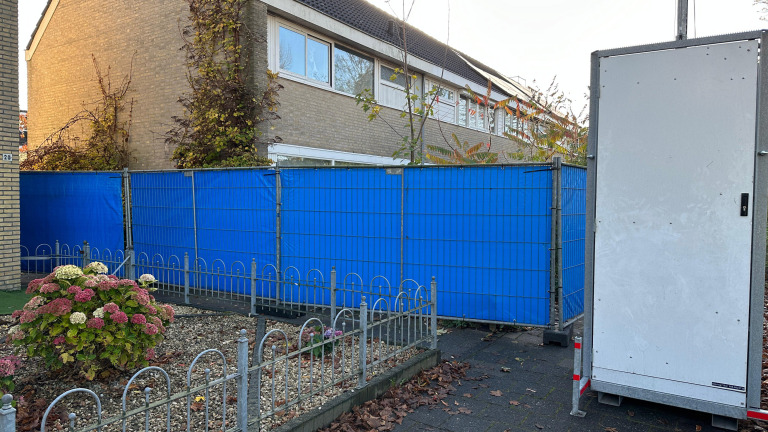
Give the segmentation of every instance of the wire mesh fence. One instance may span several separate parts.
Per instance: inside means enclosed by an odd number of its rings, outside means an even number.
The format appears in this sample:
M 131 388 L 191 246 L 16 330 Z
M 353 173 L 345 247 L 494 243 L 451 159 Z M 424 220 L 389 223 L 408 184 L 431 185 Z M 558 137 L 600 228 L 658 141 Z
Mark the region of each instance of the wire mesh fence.
M 559 297 L 552 294 L 561 282 L 564 320 L 571 320 L 583 311 L 584 169 L 562 166 L 562 176 L 554 176 L 559 164 L 528 164 L 518 165 L 459 167 L 435 166 L 426 167 L 243 169 L 194 170 L 121 173 L 124 183 L 124 258 L 130 262 L 126 277 L 135 277 L 142 273 L 162 274 L 166 294 L 188 300 L 188 295 L 247 303 L 253 297 L 266 299 L 262 306 L 276 309 L 299 305 L 360 305 L 360 287 L 391 300 L 411 281 L 437 276 L 443 298 L 438 313 L 440 318 L 553 327 L 559 318 L 552 313 Z M 41 253 L 21 250 L 27 269 L 54 265 Z M 561 205 L 553 204 L 553 181 L 562 177 Z M 553 229 L 553 220 L 562 213 L 561 229 Z M 331 279 L 331 266 L 344 278 Z M 349 288 L 333 300 L 330 292 Z M 101 252 L 116 249 L 93 243 Z M 310 274 L 301 274 L 298 269 L 316 269 Z M 562 262 L 562 275 L 554 262 Z

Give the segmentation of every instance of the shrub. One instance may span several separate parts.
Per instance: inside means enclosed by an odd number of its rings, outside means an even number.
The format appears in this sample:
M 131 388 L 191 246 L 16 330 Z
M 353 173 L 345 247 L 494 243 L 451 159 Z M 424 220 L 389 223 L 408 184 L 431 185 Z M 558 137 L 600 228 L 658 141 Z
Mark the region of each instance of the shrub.
M 150 275 L 142 275 L 140 283 L 106 274 L 107 268 L 102 263 L 94 262 L 83 268 L 72 265 L 60 266 L 43 279 L 35 279 L 28 284 L 27 293 L 36 295 L 20 310 L 14 312 L 12 316 L 18 319 L 19 325 L 10 331 L 14 345 L 25 348 L 28 356 L 42 358 L 49 369 L 58 370 L 66 365 L 74 368 L 91 381 L 101 371 L 107 368 L 130 369 L 147 365 L 149 360 L 154 356 L 154 347 L 163 339 L 166 328 L 174 319 L 174 311 L 171 306 L 157 303 L 151 294 L 149 286 L 155 279 Z
M 333 349 L 333 345 L 329 343 L 325 343 L 325 341 L 342 335 L 342 331 L 336 330 L 330 327 L 315 326 L 316 327 L 305 329 L 302 335 L 301 334 L 302 340 L 306 347 L 313 347 L 311 351 L 314 356 L 319 357 L 321 356 L 323 352 L 328 353 Z
M 6 393 L 10 393 L 14 391 L 15 385 L 13 381 L 13 377 L 16 369 L 20 367 L 21 363 L 20 359 L 16 356 L 7 356 L 3 357 L 0 357 L 0 398 Z

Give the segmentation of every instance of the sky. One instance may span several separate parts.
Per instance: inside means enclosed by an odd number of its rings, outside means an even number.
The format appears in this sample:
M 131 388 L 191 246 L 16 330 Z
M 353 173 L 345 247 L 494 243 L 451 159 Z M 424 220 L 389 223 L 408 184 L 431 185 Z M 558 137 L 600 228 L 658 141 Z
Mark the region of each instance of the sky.
M 407 21 L 434 37 L 509 76 L 525 78 L 527 84 L 546 88 L 555 76 L 559 86 L 574 102 L 575 108 L 584 103 L 589 81 L 590 55 L 591 51 L 673 40 L 675 35 L 675 20 L 676 0 L 416 0 Z M 689 37 L 715 35 L 768 28 L 768 21 L 761 20 L 760 7 L 753 4 L 753 0 L 689 0 Z M 19 8 L 20 108 L 27 109 L 26 68 L 23 51 L 48 0 L 20 0 Z M 402 4 L 412 0 L 366 0 L 392 13 L 393 8 L 399 17 L 403 17 Z

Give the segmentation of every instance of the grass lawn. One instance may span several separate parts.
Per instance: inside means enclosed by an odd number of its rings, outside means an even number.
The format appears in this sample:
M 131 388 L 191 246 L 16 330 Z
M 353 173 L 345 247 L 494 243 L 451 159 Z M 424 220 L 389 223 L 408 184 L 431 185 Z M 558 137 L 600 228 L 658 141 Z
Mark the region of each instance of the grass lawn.
M 0 291 L 0 315 L 11 314 L 14 310 L 21 309 L 24 305 L 31 297 L 31 295 L 25 294 L 24 290 L 14 292 Z

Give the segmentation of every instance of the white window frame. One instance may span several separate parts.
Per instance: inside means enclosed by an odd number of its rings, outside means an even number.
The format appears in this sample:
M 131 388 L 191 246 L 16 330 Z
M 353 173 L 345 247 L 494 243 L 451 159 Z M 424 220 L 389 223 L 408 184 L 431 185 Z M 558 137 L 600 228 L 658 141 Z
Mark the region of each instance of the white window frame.
M 320 86 L 332 88 L 334 68 L 333 59 L 333 43 L 329 41 L 292 24 L 281 20 L 277 20 L 274 26 L 273 35 L 274 44 L 269 44 L 273 51 L 275 69 L 282 75 L 292 76 L 301 80 L 310 82 Z M 302 75 L 288 70 L 280 69 L 280 54 L 279 50 L 280 44 L 280 26 L 286 29 L 305 36 L 304 59 L 305 74 Z M 317 80 L 308 75 L 309 66 L 308 53 L 308 40 L 312 40 L 328 47 L 328 63 L 329 67 L 328 76 L 328 82 Z
M 402 159 L 396 159 L 391 157 L 371 155 L 310 147 L 281 143 L 277 143 L 269 146 L 268 151 L 268 157 L 272 158 L 277 156 L 292 157 L 302 157 L 306 158 L 326 160 L 331 162 L 331 166 L 335 166 L 337 162 L 344 162 L 375 166 L 390 165 L 407 165 L 410 160 Z
M 459 91 L 453 86 L 447 85 L 443 82 L 430 78 L 424 77 L 424 94 L 432 90 L 432 86 L 438 87 L 444 91 L 451 93 L 453 96 L 453 100 L 451 103 L 454 107 L 454 115 L 449 123 L 454 124 L 458 124 L 459 104 L 460 91 Z M 436 114 L 439 105 L 437 106 L 433 106 L 433 114 L 429 117 L 434 118 L 438 118 Z M 445 124 L 446 120 L 440 120 Z M 437 105 L 441 102 L 435 101 Z

